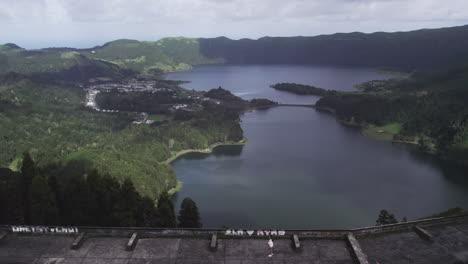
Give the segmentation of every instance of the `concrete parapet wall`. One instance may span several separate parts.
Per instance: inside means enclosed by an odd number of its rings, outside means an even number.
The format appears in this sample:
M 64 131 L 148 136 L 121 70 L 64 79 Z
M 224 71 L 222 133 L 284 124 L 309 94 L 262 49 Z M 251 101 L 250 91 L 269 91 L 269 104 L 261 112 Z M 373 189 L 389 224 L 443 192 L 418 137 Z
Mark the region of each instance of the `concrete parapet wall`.
M 143 237 L 203 237 L 208 238 L 215 233 L 220 238 L 226 237 L 233 238 L 255 238 L 268 237 L 271 231 L 264 231 L 262 236 L 257 234 L 258 230 L 253 231 L 245 230 L 240 230 L 228 235 L 226 229 L 194 229 L 174 228 L 170 229 L 162 228 L 117 227 L 58 227 L 26 226 L 23 227 L 2 225 L 0 231 L 20 233 L 32 233 L 36 234 L 45 233 L 51 233 L 43 230 L 75 230 L 71 233 L 86 232 L 90 237 L 109 236 L 119 236 L 130 237 L 133 233 L 137 232 Z M 344 239 L 349 232 L 358 237 L 362 236 L 393 232 L 399 232 L 412 231 L 414 226 L 425 227 L 440 225 L 463 223 L 468 222 L 468 216 L 458 216 L 456 217 L 446 217 L 427 219 L 388 225 L 367 227 L 345 230 L 291 230 L 277 231 L 271 235 L 277 239 L 283 238 L 288 240 L 293 234 L 297 234 L 303 239 Z M 13 231 L 16 230 L 24 230 L 21 232 Z M 57 234 L 71 234 L 69 233 L 59 233 Z M 247 232 L 253 232 L 250 236 Z M 41 230 L 40 232 L 31 230 Z

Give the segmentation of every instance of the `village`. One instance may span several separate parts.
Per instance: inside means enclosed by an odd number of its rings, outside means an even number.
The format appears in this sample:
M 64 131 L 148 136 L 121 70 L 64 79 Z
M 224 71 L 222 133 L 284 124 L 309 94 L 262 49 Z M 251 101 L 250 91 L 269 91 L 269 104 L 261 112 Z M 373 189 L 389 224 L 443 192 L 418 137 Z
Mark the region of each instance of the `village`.
M 120 93 L 133 93 L 144 92 L 154 94 L 160 94 L 165 96 L 169 93 L 175 103 L 170 106 L 170 111 L 173 112 L 180 110 L 185 111 L 194 111 L 204 103 L 221 104 L 221 101 L 203 96 L 204 92 L 187 90 L 175 85 L 169 86 L 164 82 L 162 86 L 160 81 L 144 81 L 133 79 L 120 82 L 111 82 L 93 83 L 83 87 L 86 92 L 86 96 L 85 105 L 99 112 L 114 113 L 122 111 L 118 109 L 104 109 L 98 105 L 96 98 L 98 94 L 115 92 Z M 156 121 L 149 119 L 149 112 L 135 112 L 141 116 L 141 119 L 132 122 L 132 124 L 140 125 L 141 124 L 152 124 Z M 178 101 L 182 101 L 186 103 L 178 103 Z

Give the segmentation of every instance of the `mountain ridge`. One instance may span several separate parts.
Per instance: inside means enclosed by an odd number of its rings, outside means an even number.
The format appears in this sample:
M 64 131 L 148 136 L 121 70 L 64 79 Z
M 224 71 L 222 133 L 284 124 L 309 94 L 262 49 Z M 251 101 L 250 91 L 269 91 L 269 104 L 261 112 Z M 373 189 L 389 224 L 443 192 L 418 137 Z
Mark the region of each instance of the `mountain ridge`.
M 0 45 L 0 74 L 10 71 L 21 73 L 59 72 L 70 69 L 78 64 L 76 56 L 84 56 L 92 63 L 107 62 L 111 72 L 112 65 L 125 69 L 145 74 L 155 70 L 166 72 L 189 70 L 195 65 L 214 64 L 299 64 L 334 65 L 360 67 L 391 68 L 409 70 L 420 69 L 439 69 L 468 61 L 468 25 L 434 29 L 423 29 L 401 32 L 381 32 L 367 33 L 357 32 L 310 36 L 284 37 L 272 37 L 266 36 L 255 40 L 246 38 L 235 40 L 226 37 L 204 38 L 169 37 L 154 41 L 141 41 L 129 39 L 119 39 L 90 48 L 83 49 L 62 47 L 55 47 L 29 50 L 12 43 Z

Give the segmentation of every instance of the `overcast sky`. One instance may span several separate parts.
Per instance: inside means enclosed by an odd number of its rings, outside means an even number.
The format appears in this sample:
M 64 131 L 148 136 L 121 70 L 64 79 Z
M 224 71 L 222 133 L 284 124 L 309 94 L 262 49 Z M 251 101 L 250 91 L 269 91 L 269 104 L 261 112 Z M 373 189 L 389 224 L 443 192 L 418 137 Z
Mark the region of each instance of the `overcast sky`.
M 154 41 L 167 36 L 204 37 L 226 36 L 232 38 L 258 38 L 264 36 L 309 36 L 342 32 L 404 31 L 422 28 L 435 28 L 468 24 L 468 0 L 288 0 L 102 0 L 0 0 L 0 43 L 12 42 L 26 48 L 38 48 L 55 46 L 90 47 L 113 40 L 123 38 Z

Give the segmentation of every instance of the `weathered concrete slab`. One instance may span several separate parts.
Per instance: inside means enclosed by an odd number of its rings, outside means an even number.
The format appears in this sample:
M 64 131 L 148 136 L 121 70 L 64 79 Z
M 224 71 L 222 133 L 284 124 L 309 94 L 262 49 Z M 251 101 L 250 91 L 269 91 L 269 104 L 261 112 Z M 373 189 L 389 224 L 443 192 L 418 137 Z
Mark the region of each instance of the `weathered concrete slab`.
M 14 263 L 17 264 L 33 264 L 35 263 L 37 259 L 36 258 L 12 257 L 0 257 L 0 264 L 10 264 Z
M 354 263 L 351 255 L 344 240 L 317 240 L 317 245 L 319 252 L 319 258 L 322 263 L 327 263 L 323 261 L 341 261 L 338 263 Z
M 461 224 L 457 225 L 454 225 L 457 229 L 461 231 L 468 236 L 468 224 Z
M 127 238 L 102 237 L 95 238 L 87 238 L 85 243 L 79 250 L 87 251 L 86 258 L 128 258 L 131 256 L 131 252 L 125 250 L 125 246 L 128 240 Z
M 423 222 L 423 227 L 434 237 L 431 242 L 421 239 L 411 228 L 415 222 L 405 225 L 393 225 L 382 228 L 365 228 L 346 231 L 340 230 L 318 231 L 297 230 L 282 237 L 274 238 L 273 257 L 269 258 L 268 237 L 230 237 L 222 235 L 218 236 L 218 251 L 210 250 L 211 235 L 221 231 L 205 230 L 185 230 L 177 236 L 178 230 L 173 229 L 168 231 L 149 229 L 147 233 L 142 228 L 118 229 L 107 228 L 102 229 L 96 228 L 97 233 L 89 233 L 92 228 L 87 228 L 88 237 L 83 245 L 77 250 L 73 250 L 69 247 L 77 235 L 45 233 L 10 233 L 0 241 L 0 263 L 49 264 L 87 264 L 94 263 L 117 264 L 190 264 L 194 263 L 231 264 L 337 264 L 355 264 L 352 257 L 352 250 L 343 236 L 352 231 L 363 252 L 367 255 L 369 263 L 421 264 L 432 263 L 468 263 L 468 218 L 455 218 L 451 225 L 446 223 L 451 219 L 443 219 L 442 224 L 438 224 L 441 220 Z M 133 251 L 125 251 L 130 236 L 137 231 L 141 235 Z M 296 250 L 290 237 L 297 232 L 300 236 L 301 251 Z
M 224 264 L 224 260 L 212 260 L 194 259 L 177 259 L 176 264 Z
M 128 263 L 128 259 L 119 259 L 101 258 L 86 258 L 82 260 L 81 264 L 126 264 Z
M 41 236 L 29 235 L 23 235 L 11 234 L 5 238 L 1 241 L 0 252 L 0 258 L 9 257 L 17 257 L 26 258 L 30 257 L 35 258 L 39 258 L 42 254 L 49 246 L 51 239 L 45 239 Z
M 454 257 L 450 256 L 444 248 L 438 244 L 422 240 L 415 232 L 408 232 L 406 233 L 399 233 L 367 238 L 358 239 L 363 250 L 366 254 L 370 263 L 375 263 L 377 262 L 384 263 L 454 263 Z
M 44 251 L 41 257 L 46 258 L 82 258 L 87 255 L 87 250 L 72 250 L 70 247 L 71 243 L 76 239 L 72 236 L 43 236 L 42 241 L 46 241 L 47 239 L 48 247 Z
M 135 248 L 132 254 L 132 258 L 158 259 L 161 260 L 176 259 L 177 255 L 179 249 L 180 239 L 160 238 L 159 239 L 155 238 L 150 238 L 148 239 L 140 239 L 138 244 Z
M 294 251 L 294 255 L 295 259 L 305 259 L 318 260 L 320 255 L 319 251 L 318 242 L 319 240 L 313 239 L 315 240 L 309 239 L 305 240 L 302 240 L 301 243 L 302 250 L 300 251 Z
M 177 258 L 178 260 L 183 259 L 203 259 L 207 261 L 215 260 L 224 259 L 225 255 L 224 248 L 224 240 L 218 240 L 218 250 L 214 251 L 210 250 L 209 243 L 209 239 L 185 239 L 180 241 L 178 253 Z
M 155 259 L 137 258 L 131 258 L 133 259 L 129 259 L 128 264 L 174 264 L 176 263 L 176 259 Z
M 451 250 L 452 251 L 457 251 L 468 250 L 468 235 L 461 230 L 458 226 L 445 226 L 441 227 L 436 227 L 429 229 L 433 237 L 434 241 Z
M 83 259 L 81 258 L 41 258 L 34 264 L 81 264 L 81 263 Z
M 225 245 L 225 259 L 235 259 L 239 260 L 246 259 L 268 259 L 267 255 L 269 254 L 269 248 L 268 250 L 267 240 L 243 239 L 233 239 L 224 241 Z

